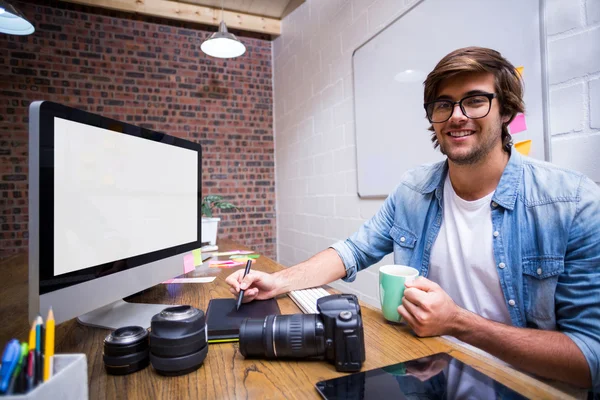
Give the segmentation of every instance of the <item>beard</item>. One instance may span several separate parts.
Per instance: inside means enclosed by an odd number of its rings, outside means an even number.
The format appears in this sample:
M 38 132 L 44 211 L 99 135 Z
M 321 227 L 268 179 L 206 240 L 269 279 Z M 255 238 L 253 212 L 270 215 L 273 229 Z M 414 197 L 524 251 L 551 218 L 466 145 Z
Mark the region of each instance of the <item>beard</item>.
M 458 165 L 469 165 L 476 164 L 483 160 L 498 144 L 502 139 L 502 125 L 501 121 L 497 121 L 497 123 L 490 124 L 487 129 L 488 130 L 473 134 L 479 136 L 481 140 L 473 145 L 467 152 L 462 151 L 451 146 L 446 147 L 443 141 L 438 140 L 441 153 L 448 157 L 449 160 Z

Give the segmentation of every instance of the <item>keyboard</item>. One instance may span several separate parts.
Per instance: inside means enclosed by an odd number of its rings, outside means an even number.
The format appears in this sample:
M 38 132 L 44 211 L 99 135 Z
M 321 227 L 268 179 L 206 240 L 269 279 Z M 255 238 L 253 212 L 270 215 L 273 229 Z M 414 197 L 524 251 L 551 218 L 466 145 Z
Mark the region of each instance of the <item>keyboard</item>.
M 288 295 L 305 314 L 317 314 L 317 308 L 316 304 L 318 299 L 330 295 L 326 290 L 320 287 L 315 287 L 317 288 L 312 288 L 293 291 L 289 292 Z

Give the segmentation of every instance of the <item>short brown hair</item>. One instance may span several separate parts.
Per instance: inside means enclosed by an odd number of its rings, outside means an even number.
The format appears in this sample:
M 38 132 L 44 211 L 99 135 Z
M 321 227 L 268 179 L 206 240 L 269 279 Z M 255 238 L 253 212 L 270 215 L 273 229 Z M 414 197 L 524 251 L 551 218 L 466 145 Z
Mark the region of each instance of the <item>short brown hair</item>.
M 523 86 L 520 74 L 516 70 L 514 66 L 497 51 L 491 49 L 479 47 L 465 47 L 454 51 L 442 58 L 427 77 L 424 83 L 424 103 L 435 101 L 440 84 L 445 80 L 462 73 L 473 72 L 491 72 L 495 77 L 495 89 L 500 107 L 500 116 L 510 116 L 508 121 L 502 125 L 502 141 L 504 149 L 509 153 L 512 143 L 512 139 L 507 127 L 517 114 L 524 112 L 523 91 Z M 435 148 L 439 146 L 435 132 L 433 132 L 431 139 Z M 431 125 L 429 131 L 435 131 Z

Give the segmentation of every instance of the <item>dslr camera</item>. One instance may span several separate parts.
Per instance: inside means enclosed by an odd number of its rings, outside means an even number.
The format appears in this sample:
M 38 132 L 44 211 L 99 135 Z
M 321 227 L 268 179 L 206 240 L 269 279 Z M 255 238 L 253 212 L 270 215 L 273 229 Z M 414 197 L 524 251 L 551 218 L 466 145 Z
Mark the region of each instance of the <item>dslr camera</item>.
M 326 360 L 334 364 L 337 371 L 346 372 L 354 372 L 360 370 L 365 359 L 364 333 L 361 312 L 357 297 L 351 294 L 338 294 L 319 298 L 317 302 L 318 314 L 270 315 L 262 319 L 247 318 L 242 321 L 239 334 L 239 345 L 241 354 L 245 357 L 251 357 L 273 359 L 281 358 Z

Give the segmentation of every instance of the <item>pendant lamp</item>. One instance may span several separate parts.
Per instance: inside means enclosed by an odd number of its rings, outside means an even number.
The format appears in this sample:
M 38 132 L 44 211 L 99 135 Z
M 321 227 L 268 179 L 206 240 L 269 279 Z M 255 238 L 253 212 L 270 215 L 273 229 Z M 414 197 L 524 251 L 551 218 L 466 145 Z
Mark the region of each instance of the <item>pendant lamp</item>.
M 0 0 L 0 32 L 2 33 L 18 35 L 28 35 L 34 32 L 35 30 L 32 24 L 25 18 L 23 14 L 5 0 Z
M 213 33 L 210 37 L 201 44 L 201 50 L 206 54 L 213 57 L 222 58 L 232 58 L 240 56 L 244 54 L 246 50 L 244 44 L 240 42 L 234 34 L 228 32 L 224 19 L 223 12 L 223 1 L 222 4 L 222 19 L 220 23 L 218 32 Z

